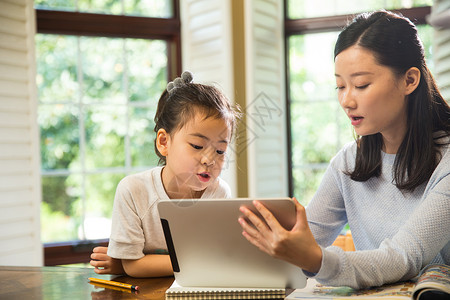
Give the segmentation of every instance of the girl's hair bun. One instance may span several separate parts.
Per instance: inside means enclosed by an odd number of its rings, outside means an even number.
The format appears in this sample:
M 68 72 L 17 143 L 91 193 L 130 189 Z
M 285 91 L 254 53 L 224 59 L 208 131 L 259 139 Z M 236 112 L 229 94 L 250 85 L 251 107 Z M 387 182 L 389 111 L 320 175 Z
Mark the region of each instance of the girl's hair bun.
M 189 71 L 184 71 L 181 75 L 181 77 L 178 77 L 174 79 L 174 80 L 168 83 L 167 88 L 166 88 L 168 92 L 170 92 L 177 88 L 181 87 L 185 85 L 193 82 L 193 74 Z

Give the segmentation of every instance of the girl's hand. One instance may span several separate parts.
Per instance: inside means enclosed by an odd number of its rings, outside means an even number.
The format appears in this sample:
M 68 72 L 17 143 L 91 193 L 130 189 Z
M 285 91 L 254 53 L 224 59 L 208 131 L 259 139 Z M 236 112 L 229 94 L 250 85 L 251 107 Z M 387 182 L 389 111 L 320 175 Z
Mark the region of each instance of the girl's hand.
M 111 274 L 116 275 L 125 274 L 122 264 L 121 260 L 113 258 L 107 255 L 107 251 L 108 247 L 99 247 L 94 248 L 91 255 L 91 259 L 90 264 L 95 267 L 94 272 L 98 274 Z
M 322 253 L 321 249 L 315 240 L 309 228 L 307 221 L 305 209 L 295 198 L 293 198 L 296 208 L 296 223 L 293 228 L 289 231 L 282 227 L 272 213 L 258 201 L 253 202 L 254 206 L 263 217 L 265 222 L 262 220 L 246 207 L 242 206 L 240 210 L 251 223 L 250 225 L 243 217 L 239 217 L 239 222 L 243 230 L 243 234 L 246 239 L 261 250 L 274 257 L 284 260 L 312 273 L 316 273 L 320 270 L 322 258 Z

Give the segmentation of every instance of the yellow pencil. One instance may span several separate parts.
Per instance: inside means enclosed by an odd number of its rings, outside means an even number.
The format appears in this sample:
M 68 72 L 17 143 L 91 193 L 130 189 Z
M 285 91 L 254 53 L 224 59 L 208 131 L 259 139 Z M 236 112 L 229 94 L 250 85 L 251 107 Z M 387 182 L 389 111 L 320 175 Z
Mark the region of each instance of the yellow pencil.
M 92 277 L 88 279 L 92 282 L 95 282 L 113 286 L 129 289 L 137 291 L 140 288 L 137 286 L 128 284 L 115 281 L 105 280 L 104 279 L 92 278 Z
M 101 283 L 93 282 L 89 282 L 89 284 L 90 284 L 97 288 L 103 288 L 111 290 L 115 290 L 127 293 L 133 293 L 137 294 L 139 291 L 123 288 L 118 287 Z

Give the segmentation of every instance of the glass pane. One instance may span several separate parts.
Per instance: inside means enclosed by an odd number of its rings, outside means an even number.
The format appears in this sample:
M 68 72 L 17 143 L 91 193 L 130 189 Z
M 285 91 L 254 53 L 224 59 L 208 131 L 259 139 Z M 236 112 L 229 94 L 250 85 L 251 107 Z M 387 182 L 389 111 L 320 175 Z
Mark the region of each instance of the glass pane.
M 431 72 L 432 73 L 434 73 L 434 62 L 432 54 L 433 50 L 432 49 L 434 33 L 433 34 L 434 30 L 433 27 L 429 25 L 418 25 L 417 27 L 419 36 L 423 43 L 425 52 L 426 61 L 427 65 Z
M 76 11 L 92 13 L 113 14 L 120 14 L 141 16 L 145 17 L 170 18 L 173 16 L 172 0 L 35 0 L 35 7 L 41 9 Z
M 290 89 L 291 99 L 305 101 L 329 101 L 335 98 L 335 91 L 334 64 L 333 51 L 338 32 L 326 33 L 302 35 L 291 36 L 289 39 L 289 63 Z
M 172 5 L 172 1 L 170 0 L 123 0 L 124 4 L 124 14 L 129 15 L 133 15 L 153 17 L 166 18 L 170 18 L 173 16 L 172 11 L 173 10 Z
M 310 169 L 306 169 L 294 168 L 293 171 L 294 187 L 294 191 L 295 191 L 294 195 L 297 199 L 302 205 L 306 206 L 312 198 L 319 185 L 325 171 L 325 168 Z
M 37 67 L 37 75 L 36 79 L 38 90 L 38 97 L 40 102 L 50 103 L 51 102 L 57 103 L 66 102 L 73 102 L 77 101 L 79 94 L 79 85 L 77 77 L 78 68 L 77 67 L 77 41 L 75 37 L 69 36 L 38 34 L 36 37 L 36 43 L 40 47 L 36 47 Z
M 125 154 L 124 139 L 127 130 L 126 121 L 126 107 L 122 106 L 103 105 L 101 106 L 87 106 L 85 110 L 85 134 L 86 144 L 85 165 L 86 171 L 95 170 L 99 168 L 125 167 Z
M 120 14 L 123 12 L 122 7 L 121 0 L 77 0 L 77 7 L 80 12 L 98 13 L 109 14 Z
M 78 108 L 76 106 L 59 104 L 57 105 L 40 105 L 38 109 L 38 121 L 40 128 L 41 166 L 42 170 L 51 170 L 80 169 L 80 164 L 76 159 L 79 155 L 79 124 L 78 120 L 79 116 Z
M 333 102 L 323 102 L 306 104 L 292 103 L 291 108 L 292 136 L 293 162 L 294 166 L 304 166 L 310 164 L 327 164 L 340 148 L 342 143 L 350 142 L 352 139 L 351 131 L 340 127 L 337 119 L 343 115 L 337 101 Z M 348 120 L 345 127 L 349 128 Z M 346 141 L 339 140 L 344 137 Z M 348 133 L 345 136 L 344 131 Z
M 128 66 L 128 96 L 130 101 L 150 101 L 151 105 L 156 104 L 162 92 L 166 88 L 167 80 L 167 46 L 166 42 L 157 40 L 153 41 L 138 39 L 126 39 L 126 54 Z
M 80 42 L 81 55 L 83 78 L 83 102 L 88 103 L 98 102 L 113 103 L 126 103 L 126 98 L 124 88 L 124 70 L 125 66 L 124 57 L 124 39 L 101 38 L 81 37 Z
M 42 176 L 42 194 L 43 200 L 41 204 L 41 239 L 43 243 L 54 242 L 58 242 L 78 239 L 78 229 L 81 223 L 81 211 L 76 207 L 79 207 L 81 191 L 81 176 L 72 175 L 70 176 L 56 176 L 52 177 Z
M 106 173 L 94 174 L 86 176 L 85 186 L 86 190 L 86 199 L 85 216 L 82 227 L 78 230 L 80 239 L 97 239 L 110 238 L 111 220 L 114 197 L 116 188 L 118 183 L 125 175 L 124 173 L 114 173 L 110 174 Z
M 43 9 L 62 10 L 66 10 L 68 11 L 75 10 L 77 0 L 35 0 L 34 3 L 35 7 L 39 9 Z
M 315 1 L 307 0 L 288 0 L 288 16 L 292 19 L 304 18 L 321 17 L 326 16 L 350 14 L 382 9 L 388 10 L 393 9 L 427 6 L 433 6 L 433 0 L 367 0 L 363 1 L 359 0 L 313 0 Z
M 130 128 L 129 132 L 130 136 L 131 162 L 133 167 L 154 166 L 158 164 L 159 159 L 156 154 L 154 148 L 154 140 L 156 136 L 153 130 L 155 125 L 153 120 L 155 113 L 156 105 L 150 108 L 132 108 L 130 111 Z

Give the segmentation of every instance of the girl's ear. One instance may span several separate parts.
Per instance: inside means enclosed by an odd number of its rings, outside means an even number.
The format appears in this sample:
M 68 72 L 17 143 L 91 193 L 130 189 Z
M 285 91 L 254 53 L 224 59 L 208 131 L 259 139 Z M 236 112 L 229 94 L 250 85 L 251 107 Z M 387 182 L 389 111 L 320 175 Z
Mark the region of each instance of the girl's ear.
M 421 74 L 419 69 L 415 67 L 411 67 L 410 69 L 406 71 L 405 76 L 405 82 L 406 86 L 405 91 L 405 95 L 408 95 L 415 91 L 420 82 L 420 80 Z
M 162 156 L 167 156 L 168 152 L 168 148 L 170 137 L 170 136 L 166 131 L 165 129 L 159 129 L 157 133 L 156 140 L 156 145 L 158 150 Z

